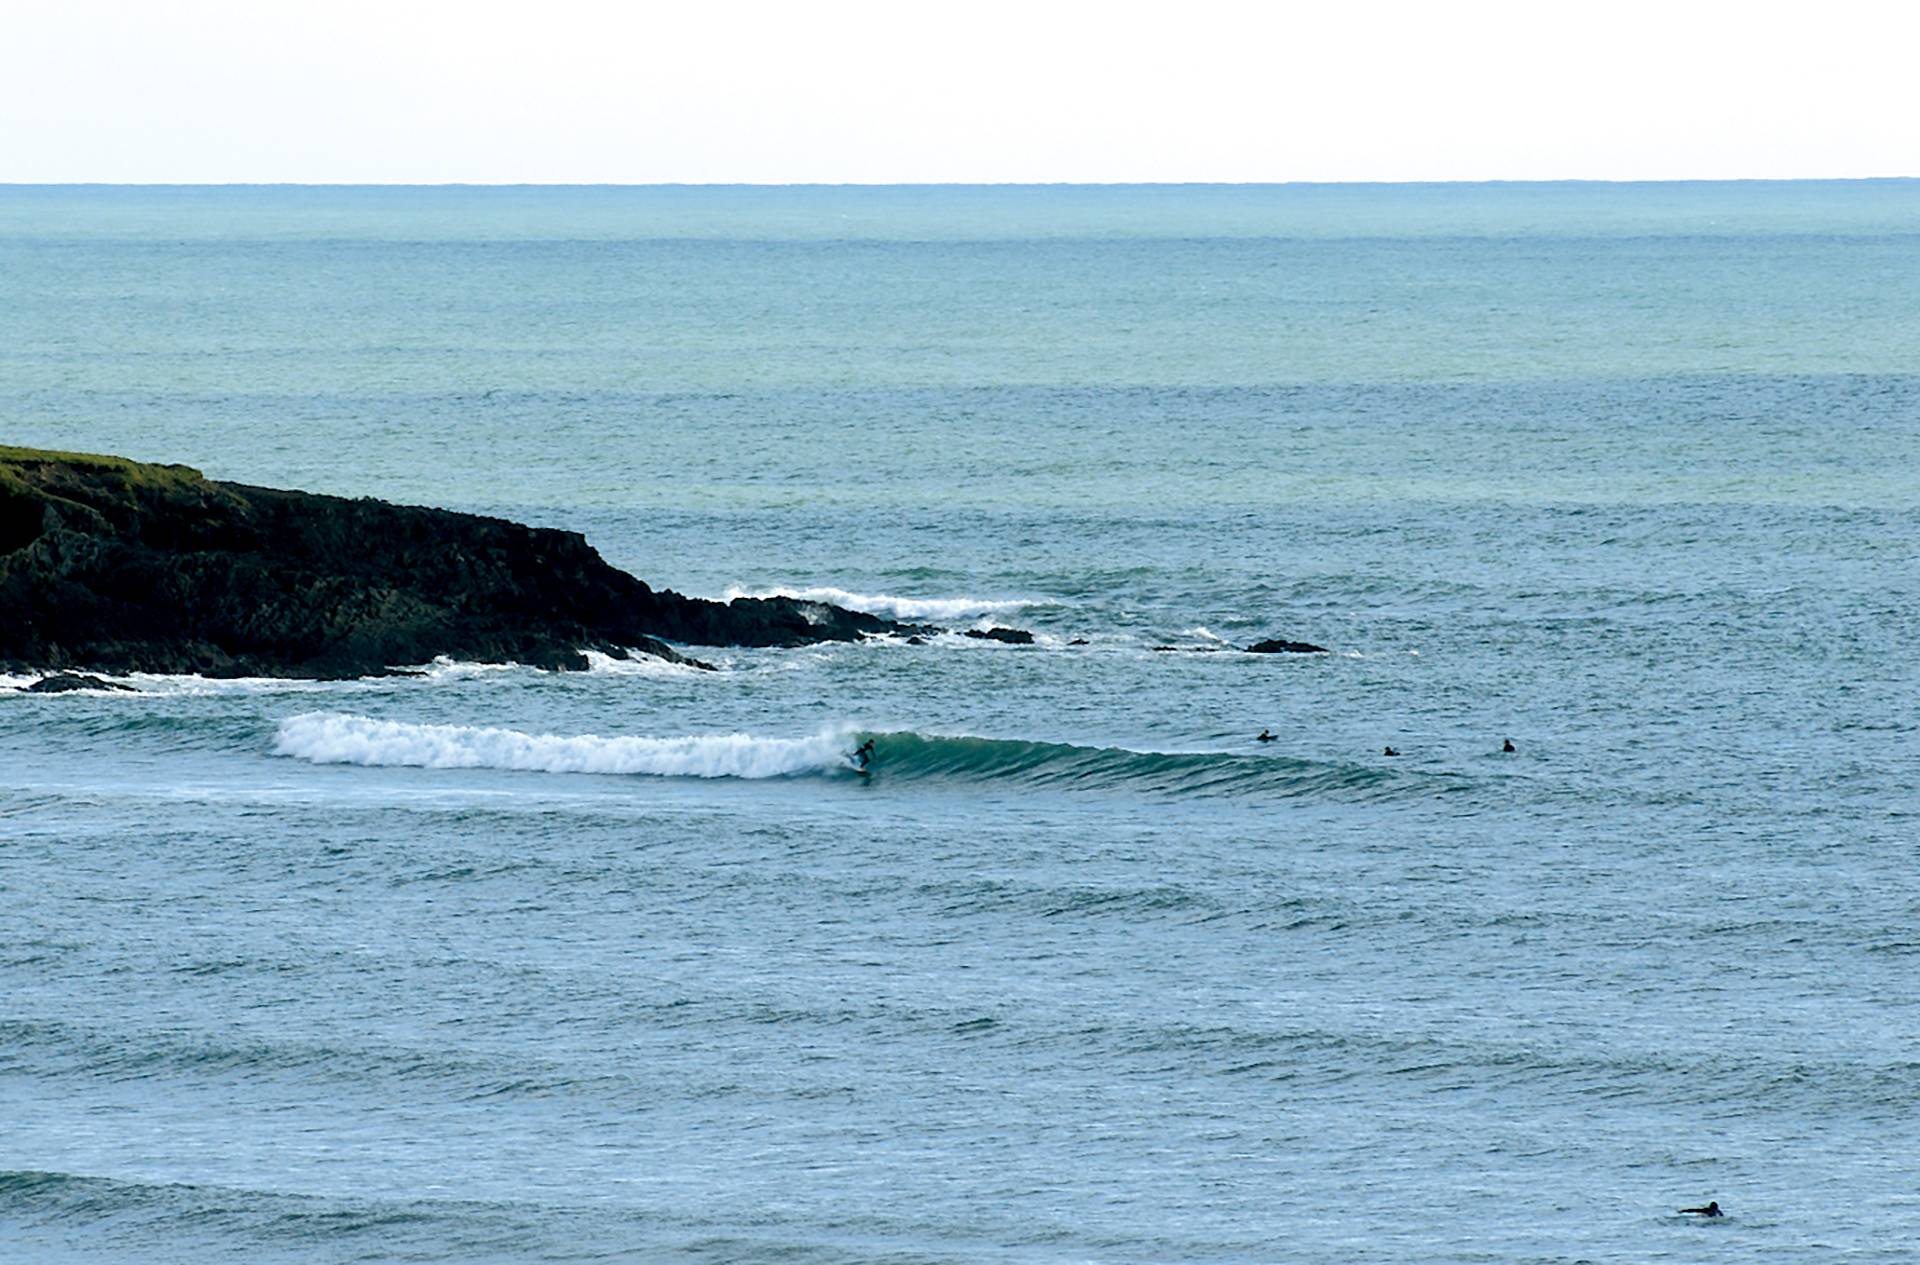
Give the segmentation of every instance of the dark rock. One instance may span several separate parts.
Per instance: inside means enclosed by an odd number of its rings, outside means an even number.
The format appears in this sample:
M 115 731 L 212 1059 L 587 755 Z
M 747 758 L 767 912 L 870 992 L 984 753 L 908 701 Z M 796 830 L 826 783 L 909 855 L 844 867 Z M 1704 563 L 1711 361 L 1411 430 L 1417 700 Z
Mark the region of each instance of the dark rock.
M 907 645 L 922 646 L 927 644 L 925 638 L 917 634 L 909 636 L 905 639 Z
M 1261 654 L 1284 653 L 1331 653 L 1326 648 L 1302 642 L 1274 639 L 1260 641 L 1248 647 L 1246 652 Z
M 606 563 L 581 535 L 469 514 L 210 481 L 186 468 L 0 446 L 0 668 L 333 678 L 375 675 L 438 658 L 584 669 L 586 649 L 622 656 L 631 651 L 705 668 L 666 643 L 765 647 L 856 640 L 868 634 L 925 631 L 860 612 L 782 597 L 708 601 L 657 590 Z
M 83 690 L 101 690 L 127 692 L 137 692 L 132 687 L 89 675 L 73 673 L 58 673 L 43 678 L 24 688 L 24 693 L 51 694 Z
M 1074 638 L 1068 642 L 1068 646 L 1085 646 L 1091 643 L 1085 638 Z
M 1179 646 L 1168 644 L 1150 647 L 1155 652 L 1172 652 L 1202 654 L 1220 653 L 1223 648 L 1216 646 Z
M 965 630 L 964 635 L 970 638 L 988 640 L 1018 645 L 1027 645 L 1035 643 L 1033 633 L 1027 631 L 1002 627 L 994 627 L 986 630 L 971 629 Z

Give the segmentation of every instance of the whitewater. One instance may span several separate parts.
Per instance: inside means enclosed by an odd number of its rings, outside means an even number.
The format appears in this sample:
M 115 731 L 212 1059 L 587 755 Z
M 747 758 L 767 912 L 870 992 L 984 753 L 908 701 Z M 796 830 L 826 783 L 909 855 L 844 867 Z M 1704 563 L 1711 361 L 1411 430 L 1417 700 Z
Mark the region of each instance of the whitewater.
M 725 590 L 722 599 L 729 601 L 741 597 L 761 598 L 778 596 L 838 606 L 904 621 L 934 622 L 983 619 L 990 616 L 1011 616 L 1039 603 L 1014 599 L 934 598 L 855 593 L 829 586 L 802 587 L 780 586 L 751 590 L 733 584 Z
M 848 745 L 840 734 L 824 733 L 803 739 L 759 738 L 745 734 L 707 735 L 669 738 L 533 735 L 503 729 L 445 725 L 414 725 L 350 715 L 307 713 L 282 722 L 274 746 L 275 753 L 315 762 L 442 768 L 481 768 L 562 773 L 640 774 L 663 776 L 765 778 L 851 767 Z
M 124 677 L 111 689 L 39 696 L 26 665 L 0 665 L 0 1258 L 60 1265 L 333 1265 L 337 1262 L 1140 1263 L 1905 1262 L 1918 1240 L 1919 838 L 1920 378 L 1913 374 L 1911 296 L 1920 292 L 1920 184 L 1888 183 L 917 189 L 0 188 L 0 441 L 190 463 L 216 478 L 476 511 L 570 531 L 655 588 L 844 605 L 949 633 L 793 648 L 689 647 L 716 671 L 594 653 L 585 672 L 442 661 L 359 682 Z M 1311 642 L 1327 654 L 1245 654 L 1266 638 Z M 966 637 L 999 626 L 1032 632 L 1032 645 Z

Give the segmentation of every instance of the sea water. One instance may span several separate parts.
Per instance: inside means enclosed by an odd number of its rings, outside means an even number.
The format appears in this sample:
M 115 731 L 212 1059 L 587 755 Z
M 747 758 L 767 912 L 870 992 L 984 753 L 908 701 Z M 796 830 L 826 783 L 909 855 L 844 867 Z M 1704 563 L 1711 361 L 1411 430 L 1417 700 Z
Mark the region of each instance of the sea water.
M 216 478 L 472 510 L 581 531 L 613 563 L 686 594 L 790 593 L 950 629 L 929 639 L 779 650 L 697 649 L 719 672 L 597 658 L 584 674 L 441 662 L 419 677 L 333 684 L 136 677 L 137 694 L 0 695 L 0 1259 L 26 1261 L 1389 1262 L 1912 1261 L 1920 1236 L 1920 294 L 1920 182 L 1192 188 L 0 188 L 0 441 L 188 463 Z M 1253 656 L 1235 649 L 1267 636 L 1315 642 L 1330 654 Z M 959 636 L 999 624 L 1033 631 L 1031 647 Z M 1722 1221 L 1675 1215 L 1716 1198 Z M 846 755 L 873 737 L 870 777 Z

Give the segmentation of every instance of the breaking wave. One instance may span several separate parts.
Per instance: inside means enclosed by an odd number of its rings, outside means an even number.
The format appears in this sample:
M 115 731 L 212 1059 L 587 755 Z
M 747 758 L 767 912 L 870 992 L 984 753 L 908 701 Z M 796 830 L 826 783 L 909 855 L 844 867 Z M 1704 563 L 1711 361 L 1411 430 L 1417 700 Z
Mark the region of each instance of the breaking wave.
M 274 745 L 275 754 L 326 764 L 678 777 L 762 779 L 811 775 L 853 775 L 852 749 L 866 737 L 875 740 L 871 783 L 1017 784 L 1076 790 L 1122 790 L 1177 797 L 1317 797 L 1352 801 L 1419 796 L 1466 787 L 1461 777 L 1371 765 L 1298 760 L 1265 753 L 1157 752 L 1010 739 L 925 734 L 909 731 L 869 733 L 838 727 L 795 739 L 738 734 L 669 737 L 530 734 L 508 729 L 410 723 L 315 711 L 281 722 Z
M 699 679 L 708 675 L 707 671 L 690 663 L 677 663 L 650 654 L 636 653 L 627 658 L 617 658 L 599 651 L 587 650 L 582 652 L 587 661 L 589 673 L 602 676 L 645 677 L 668 679 Z
M 482 768 L 515 771 L 758 779 L 789 776 L 847 766 L 851 744 L 844 734 L 829 731 L 802 738 L 766 738 L 743 734 L 660 737 L 561 736 L 473 726 L 417 724 L 319 711 L 293 717 L 279 724 L 274 753 L 318 763 L 456 769 Z
M 944 599 L 923 599 L 881 594 L 862 594 L 831 587 L 746 589 L 734 585 L 725 591 L 724 599 L 784 597 L 800 601 L 824 603 L 906 622 L 922 620 L 949 621 L 964 620 L 999 614 L 1009 614 L 1046 603 L 1026 600 L 983 599 L 967 597 Z

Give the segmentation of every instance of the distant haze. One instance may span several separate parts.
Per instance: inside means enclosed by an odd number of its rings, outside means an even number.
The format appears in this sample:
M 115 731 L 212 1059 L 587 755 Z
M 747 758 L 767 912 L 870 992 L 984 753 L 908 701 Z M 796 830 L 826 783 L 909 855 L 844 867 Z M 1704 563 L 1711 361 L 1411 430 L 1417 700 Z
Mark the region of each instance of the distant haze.
M 700 3 L 277 3 L 0 0 L 0 182 L 1010 182 L 1777 178 L 1916 175 L 1920 128 L 1909 59 L 1920 42 L 1920 7 L 1841 2 L 1792 8 L 1711 3 L 1460 4 Z

